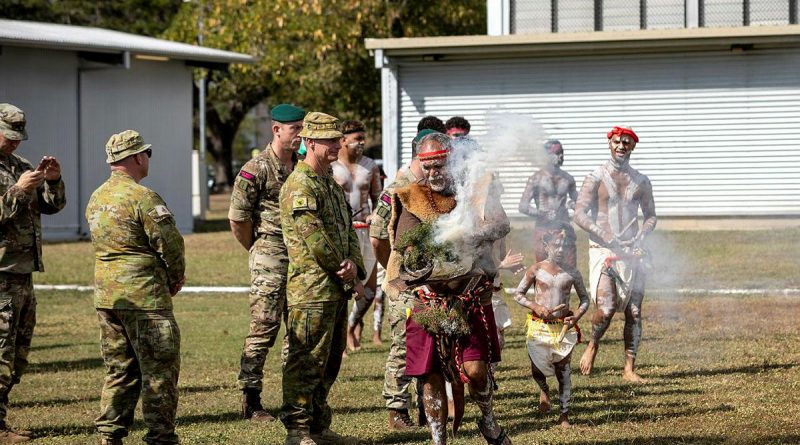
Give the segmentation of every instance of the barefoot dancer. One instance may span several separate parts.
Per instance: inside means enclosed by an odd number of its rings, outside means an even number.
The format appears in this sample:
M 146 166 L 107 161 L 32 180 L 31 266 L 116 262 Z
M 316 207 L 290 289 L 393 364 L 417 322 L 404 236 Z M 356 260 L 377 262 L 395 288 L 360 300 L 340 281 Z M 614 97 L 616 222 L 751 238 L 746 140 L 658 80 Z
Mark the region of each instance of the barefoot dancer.
M 541 389 L 539 411 L 548 412 L 551 406 L 549 388 L 545 378 L 555 375 L 559 383 L 560 415 L 559 422 L 564 428 L 569 426 L 568 414 L 571 397 L 571 353 L 574 347 L 580 340 L 580 333 L 576 322 L 584 315 L 589 305 L 589 297 L 584 285 L 582 275 L 576 270 L 564 270 L 564 244 L 566 233 L 546 234 L 543 241 L 547 256 L 545 260 L 531 266 L 520 283 L 514 297 L 515 301 L 533 312 L 528 316 L 527 345 L 533 378 Z M 574 287 L 580 299 L 580 306 L 575 314 L 569 310 L 570 289 Z M 535 285 L 534 301 L 530 301 L 526 296 L 528 289 Z
M 585 375 L 590 375 L 599 346 L 600 341 L 616 311 L 623 310 L 625 314 L 624 339 L 626 361 L 623 374 L 625 380 L 636 382 L 645 381 L 633 370 L 641 336 L 641 310 L 645 284 L 645 255 L 640 243 L 654 230 L 657 221 L 651 184 L 648 177 L 629 166 L 629 158 L 638 141 L 637 136 L 631 128 L 615 127 L 607 134 L 611 159 L 587 176 L 583 183 L 577 202 L 574 221 L 590 235 L 590 287 L 592 298 L 596 305 L 589 342 L 580 362 L 581 372 Z M 636 218 L 640 207 L 643 215 L 643 222 L 640 228 Z

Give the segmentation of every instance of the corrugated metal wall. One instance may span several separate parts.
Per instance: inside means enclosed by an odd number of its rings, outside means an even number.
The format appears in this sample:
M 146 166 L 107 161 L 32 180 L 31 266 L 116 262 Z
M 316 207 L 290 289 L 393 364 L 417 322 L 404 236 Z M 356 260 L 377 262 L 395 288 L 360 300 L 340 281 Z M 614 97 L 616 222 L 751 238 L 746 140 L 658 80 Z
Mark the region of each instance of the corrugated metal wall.
M 0 54 L 0 103 L 8 102 L 18 106 L 26 113 L 29 140 L 22 142 L 16 153 L 36 165 L 43 155 L 54 155 L 60 162 L 66 188 L 67 206 L 56 215 L 43 215 L 42 220 L 44 235 L 49 238 L 75 238 L 78 234 L 83 212 L 78 199 L 78 136 L 77 71 L 78 61 L 74 52 L 55 51 L 4 46 Z
M 150 163 L 149 176 L 141 182 L 160 194 L 176 217 L 176 222 L 181 232 L 190 232 L 192 228 L 191 189 L 192 111 L 192 83 L 191 70 L 181 61 L 163 62 L 132 60 L 130 70 L 114 69 L 82 72 L 81 81 L 81 142 L 83 185 L 83 194 L 88 197 L 109 175 L 109 169 L 105 161 L 104 146 L 111 134 L 128 129 L 140 130 L 145 142 L 153 144 L 153 157 Z
M 605 132 L 614 124 L 624 123 L 633 126 L 642 139 L 632 158 L 632 165 L 652 178 L 658 214 L 694 216 L 732 215 L 800 215 L 800 76 L 800 51 L 731 52 L 661 55 L 642 55 L 574 58 L 491 60 L 464 62 L 399 63 L 401 148 L 403 163 L 410 159 L 410 142 L 416 131 L 416 124 L 423 115 L 433 114 L 443 119 L 462 114 L 472 123 L 475 136 L 484 133 L 486 111 L 502 110 L 535 116 L 553 136 L 563 142 L 566 153 L 565 169 L 580 183 L 584 176 L 609 157 Z M 510 215 L 517 215 L 517 204 L 527 177 L 535 171 L 530 167 L 520 166 L 509 160 L 500 171 L 506 192 L 502 202 Z

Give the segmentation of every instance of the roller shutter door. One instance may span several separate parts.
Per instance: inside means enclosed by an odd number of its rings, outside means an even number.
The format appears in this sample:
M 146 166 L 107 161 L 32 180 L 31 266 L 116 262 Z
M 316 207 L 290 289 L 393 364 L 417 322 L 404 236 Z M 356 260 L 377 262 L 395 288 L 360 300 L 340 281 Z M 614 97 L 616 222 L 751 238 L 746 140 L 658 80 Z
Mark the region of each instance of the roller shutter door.
M 641 140 L 630 163 L 651 178 L 659 215 L 699 216 L 800 215 L 800 70 L 800 51 L 768 51 L 526 59 L 461 62 L 400 63 L 399 67 L 401 144 L 403 163 L 410 159 L 410 144 L 420 118 L 431 113 L 445 120 L 454 115 L 464 115 L 473 125 L 473 134 L 479 137 L 486 131 L 485 118 L 488 110 L 501 110 L 533 116 L 541 122 L 552 137 L 560 139 L 565 146 L 565 169 L 575 177 L 579 187 L 585 175 L 609 158 L 605 134 L 613 124 L 633 125 Z M 517 215 L 517 204 L 528 176 L 535 170 L 510 158 L 500 171 L 506 192 L 502 202 L 510 215 Z

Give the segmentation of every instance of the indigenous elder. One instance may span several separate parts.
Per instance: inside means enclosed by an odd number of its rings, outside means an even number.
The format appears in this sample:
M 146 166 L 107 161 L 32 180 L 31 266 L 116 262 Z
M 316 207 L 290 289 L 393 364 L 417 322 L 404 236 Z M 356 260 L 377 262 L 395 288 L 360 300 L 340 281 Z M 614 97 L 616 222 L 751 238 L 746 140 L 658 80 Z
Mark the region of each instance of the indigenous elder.
M 459 116 L 454 116 L 447 120 L 445 124 L 446 132 L 448 136 L 455 139 L 461 137 L 467 136 L 470 132 L 471 126 L 468 120 L 463 117 Z
M 30 440 L 30 432 L 13 430 L 5 421 L 11 388 L 19 382 L 28 362 L 28 355 L 35 324 L 36 303 L 32 281 L 32 271 L 44 271 L 42 260 L 41 223 L 40 213 L 55 214 L 65 206 L 65 189 L 58 160 L 46 155 L 35 169 L 30 162 L 14 153 L 22 141 L 27 139 L 25 113 L 14 105 L 3 103 L 0 107 L 0 318 L 0 402 L 0 443 L 17 443 Z
M 342 189 L 333 179 L 330 166 L 337 159 L 342 135 L 337 118 L 323 113 L 312 112 L 305 117 L 300 135 L 308 149 L 306 159 L 299 163 L 282 188 L 280 195 L 281 223 L 289 257 L 287 285 L 288 320 L 288 353 L 283 372 L 283 405 L 281 418 L 287 430 L 286 444 L 340 443 L 344 438 L 330 430 L 332 411 L 327 402 L 329 392 L 338 375 L 346 345 L 347 303 L 354 290 L 363 294 L 361 282 L 366 277 L 357 236 L 352 226 L 352 217 Z
M 510 445 L 510 440 L 495 420 L 492 402 L 493 388 L 488 363 L 500 361 L 499 347 L 491 302 L 491 285 L 494 272 L 483 269 L 477 264 L 493 264 L 492 258 L 450 258 L 446 254 L 435 260 L 431 258 L 422 260 L 422 267 L 416 267 L 420 257 L 424 259 L 433 235 L 420 239 L 440 217 L 455 209 L 454 184 L 445 166 L 451 146 L 450 138 L 442 134 L 431 134 L 422 139 L 418 155 L 427 179 L 427 185 L 415 184 L 396 190 L 392 202 L 392 218 L 389 226 L 392 247 L 401 257 L 401 275 L 391 283 L 401 291 L 414 296 L 417 304 L 407 322 L 406 341 L 406 375 L 423 379 L 423 402 L 434 445 L 446 443 L 447 402 L 444 382 L 459 378 L 468 384 L 471 397 L 478 405 L 483 414 L 477 425 L 489 444 Z M 480 253 L 509 232 L 509 222 L 503 213 L 501 219 L 487 218 L 468 242 Z M 424 328 L 419 320 L 445 311 L 445 304 L 462 305 L 459 317 L 468 316 L 456 333 L 438 330 L 431 323 Z
M 558 140 L 550 140 L 545 143 L 544 148 L 547 156 L 544 166 L 529 178 L 519 204 L 519 212 L 536 217 L 536 225 L 534 231 L 534 250 L 537 262 L 542 261 L 547 257 L 542 241 L 543 236 L 548 233 L 555 234 L 562 231 L 566 232 L 564 265 L 570 269 L 576 269 L 576 260 L 575 233 L 571 225 L 568 209 L 574 209 L 577 194 L 574 178 L 568 173 L 561 169 L 564 161 L 563 147 Z M 530 205 L 532 200 L 536 202 L 534 207 Z
M 551 407 L 550 393 L 546 378 L 555 375 L 559 383 L 560 415 L 559 422 L 563 428 L 569 426 L 568 414 L 571 397 L 571 353 L 574 347 L 580 340 L 580 333 L 577 323 L 589 307 L 589 297 L 584 285 L 580 271 L 563 268 L 565 231 L 555 234 L 545 234 L 543 241 L 547 254 L 546 259 L 531 266 L 518 286 L 514 298 L 521 305 L 531 310 L 527 324 L 527 347 L 531 365 L 532 376 L 541 389 L 539 411 L 548 413 Z M 573 286 L 581 302 L 576 314 L 569 309 L 570 292 Z M 534 301 L 527 300 L 526 293 L 531 286 L 535 286 Z
M 160 196 L 139 183 L 148 173 L 152 149 L 137 131 L 127 130 L 111 136 L 106 145 L 107 162 L 111 170 L 110 178 L 94 191 L 85 210 L 95 253 L 95 284 L 94 301 L 101 332 L 101 351 L 106 367 L 106 376 L 101 395 L 101 413 L 95 423 L 105 445 L 120 445 L 132 426 L 137 402 L 141 393 L 143 418 L 148 431 L 143 440 L 149 444 L 178 444 L 175 428 L 180 360 L 180 332 L 173 314 L 172 298 L 180 291 L 185 281 L 184 241 L 177 228 L 174 217 Z
M 363 123 L 356 121 L 345 121 L 341 128 L 343 135 L 341 142 L 344 149 L 340 149 L 338 160 L 332 164 L 334 179 L 343 189 L 352 211 L 356 231 L 360 241 L 362 257 L 365 263 L 368 278 L 365 284 L 365 298 L 355 302 L 348 318 L 348 348 L 352 350 L 360 349 L 363 318 L 371 304 L 375 301 L 373 329 L 373 343 L 380 343 L 380 334 L 382 322 L 383 303 L 382 296 L 376 295 L 377 283 L 377 274 L 374 250 L 369 240 L 369 227 L 368 223 L 371 218 L 371 210 L 376 207 L 381 190 L 381 181 L 379 168 L 373 160 L 363 155 L 366 142 L 366 132 Z
M 413 429 L 414 425 L 409 414 L 411 396 L 409 390 L 412 378 L 406 375 L 406 312 L 413 307 L 414 297 L 407 293 L 402 293 L 390 283 L 399 275 L 400 257 L 390 247 L 388 226 L 392 210 L 391 202 L 395 190 L 423 181 L 423 172 L 417 154 L 417 145 L 423 137 L 435 131 L 428 129 L 419 132 L 412 142 L 412 161 L 398 171 L 393 182 L 382 192 L 370 222 L 370 237 L 378 262 L 387 270 L 382 284 L 383 290 L 388 299 L 388 319 L 391 332 L 391 343 L 385 368 L 383 395 L 388 411 L 388 424 L 390 429 L 404 431 Z
M 250 325 L 241 356 L 238 384 L 243 393 L 241 409 L 242 418 L 257 421 L 272 421 L 276 419 L 262 407 L 261 398 L 264 365 L 270 348 L 274 345 L 280 329 L 281 320 L 285 318 L 286 296 L 286 275 L 289 261 L 281 230 L 279 198 L 280 189 L 297 163 L 296 153 L 300 144 L 299 134 L 305 113 L 303 109 L 289 104 L 280 104 L 271 110 L 273 139 L 261 153 L 244 165 L 235 180 L 229 212 L 230 227 L 237 240 L 250 253 L 249 266 L 251 279 L 250 296 Z
M 607 134 L 611 159 L 599 167 L 585 178 L 578 197 L 574 219 L 577 224 L 589 233 L 590 245 L 589 260 L 591 296 L 597 308 L 592 318 L 592 329 L 587 347 L 580 361 L 581 372 L 586 375 L 591 372 L 598 349 L 600 341 L 616 311 L 623 310 L 625 314 L 624 338 L 625 356 L 624 379 L 635 382 L 644 382 L 634 369 L 635 360 L 641 337 L 641 310 L 646 278 L 646 255 L 641 243 L 654 230 L 657 221 L 651 184 L 648 178 L 629 165 L 629 158 L 638 141 L 638 137 L 632 129 L 623 127 L 614 127 Z M 637 216 L 640 207 L 643 215 L 643 224 L 639 227 Z

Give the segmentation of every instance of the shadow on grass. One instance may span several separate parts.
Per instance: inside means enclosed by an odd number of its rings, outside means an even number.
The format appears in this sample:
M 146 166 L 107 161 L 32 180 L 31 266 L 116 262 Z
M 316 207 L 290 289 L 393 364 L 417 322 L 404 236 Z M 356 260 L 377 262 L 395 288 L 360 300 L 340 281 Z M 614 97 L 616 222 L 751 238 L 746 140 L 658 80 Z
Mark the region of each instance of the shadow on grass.
M 785 370 L 797 367 L 797 363 L 770 363 L 766 362 L 762 364 L 754 364 L 735 367 L 721 368 L 715 369 L 711 368 L 699 369 L 693 369 L 681 371 L 675 371 L 661 374 L 657 373 L 653 376 L 664 378 L 687 378 L 699 376 L 705 376 L 726 375 L 743 373 L 746 374 L 757 374 L 763 372 L 774 370 Z
M 64 343 L 45 345 L 34 345 L 30 347 L 30 351 L 40 351 L 56 349 L 63 348 L 68 348 L 77 346 L 96 345 L 96 343 L 92 342 L 85 342 L 81 343 Z M 36 335 L 39 336 L 38 332 Z
M 628 445 L 632 444 L 643 445 L 683 444 L 704 445 L 712 445 L 726 443 L 728 439 L 721 436 L 705 435 L 693 435 L 689 434 L 684 436 L 673 435 L 649 437 L 638 437 L 627 439 L 612 440 L 600 441 L 596 440 L 586 441 L 570 442 L 571 445 Z
M 431 436 L 427 429 L 420 429 L 416 431 L 402 432 L 392 431 L 382 438 L 371 442 L 370 443 L 374 445 L 389 445 L 396 444 L 419 443 L 424 443 L 430 440 Z
M 202 386 L 198 385 L 196 386 L 179 386 L 179 390 L 180 394 L 188 394 L 203 393 L 210 392 L 221 391 L 225 392 L 230 391 L 236 387 L 234 386 L 210 385 L 204 385 Z M 237 393 L 240 390 L 236 389 Z
M 94 425 L 90 424 L 83 424 L 81 425 L 71 424 L 61 425 L 52 427 L 40 428 L 32 428 L 31 430 L 35 438 L 43 438 L 57 436 L 91 435 L 96 434 L 96 429 Z M 42 441 L 41 443 L 47 443 Z
M 37 400 L 11 403 L 12 407 L 22 408 L 39 407 L 53 407 L 64 406 L 81 403 L 92 402 L 99 402 L 100 398 L 99 395 L 96 396 L 80 398 L 60 398 L 45 400 Z M 98 388 L 98 394 L 100 393 L 100 388 Z
M 177 424 L 180 426 L 195 424 L 218 423 L 242 422 L 241 414 L 237 411 L 228 411 L 230 412 L 225 412 L 210 414 L 180 415 L 177 419 Z
M 25 372 L 32 373 L 44 373 L 70 371 L 81 370 L 85 370 L 104 367 L 103 358 L 97 357 L 95 358 L 87 358 L 69 361 L 65 360 L 39 363 L 31 363 Z
M 193 230 L 194 233 L 227 232 L 230 230 L 229 220 L 225 219 L 211 219 L 207 220 L 195 220 Z

